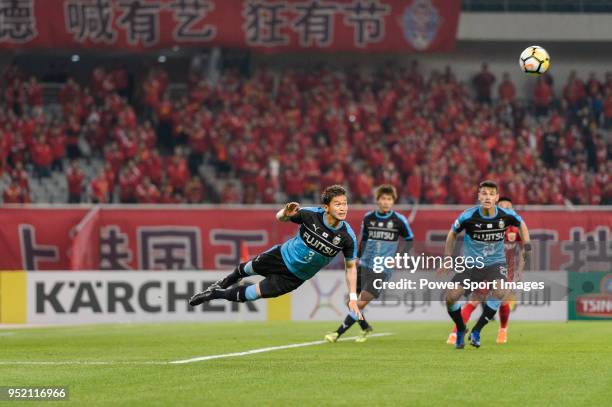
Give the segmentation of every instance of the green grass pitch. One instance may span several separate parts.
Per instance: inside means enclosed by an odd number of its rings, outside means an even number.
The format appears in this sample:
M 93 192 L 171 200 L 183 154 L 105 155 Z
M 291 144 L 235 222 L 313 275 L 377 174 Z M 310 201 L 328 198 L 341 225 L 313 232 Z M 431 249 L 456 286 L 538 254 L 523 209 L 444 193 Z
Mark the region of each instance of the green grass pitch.
M 249 405 L 348 405 L 353 406 L 376 405 L 458 405 L 517 406 L 609 405 L 612 398 L 612 322 L 530 323 L 510 322 L 508 345 L 495 345 L 496 324 L 492 323 L 483 332 L 483 346 L 479 349 L 455 350 L 445 342 L 451 323 L 394 323 L 373 321 L 376 332 L 392 332 L 391 336 L 372 338 L 364 344 L 347 341 L 178 365 L 163 362 L 320 340 L 325 332 L 336 328 L 337 323 L 299 322 L 104 325 L 0 330 L 0 386 L 69 386 L 71 404 L 87 406 L 104 405 Z M 356 325 L 345 335 L 350 336 L 359 333 Z M 105 362 L 105 364 L 77 364 L 73 362 Z M 26 364 L 22 362 L 51 362 L 55 364 Z

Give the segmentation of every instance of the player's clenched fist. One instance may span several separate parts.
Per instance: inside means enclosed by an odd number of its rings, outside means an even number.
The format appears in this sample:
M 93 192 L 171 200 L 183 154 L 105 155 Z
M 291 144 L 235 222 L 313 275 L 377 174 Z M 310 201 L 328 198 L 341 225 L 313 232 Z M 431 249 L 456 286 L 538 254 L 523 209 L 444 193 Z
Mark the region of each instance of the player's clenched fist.
M 292 202 L 288 203 L 277 212 L 276 217 L 279 221 L 285 222 L 289 220 L 292 216 L 297 215 L 300 209 L 300 204 L 296 202 Z
M 300 204 L 296 202 L 290 202 L 285 205 L 284 212 L 284 216 L 286 217 L 290 217 L 296 214 L 300 208 Z

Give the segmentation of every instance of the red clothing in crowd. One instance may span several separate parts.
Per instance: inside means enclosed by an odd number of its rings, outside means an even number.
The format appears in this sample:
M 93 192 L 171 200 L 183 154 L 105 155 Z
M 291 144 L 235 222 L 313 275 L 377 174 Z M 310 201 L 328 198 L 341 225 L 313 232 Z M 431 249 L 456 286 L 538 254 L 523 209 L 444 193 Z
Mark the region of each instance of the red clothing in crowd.
M 190 174 L 186 160 L 183 158 L 176 160 L 173 159 L 171 163 L 167 167 L 167 172 L 168 178 L 170 183 L 176 191 L 183 191 L 190 177 Z
M 204 188 L 202 184 L 199 180 L 191 180 L 187 185 L 185 191 L 185 196 L 188 203 L 202 203 L 204 198 Z
M 304 176 L 298 171 L 291 170 L 287 173 L 284 178 L 284 189 L 285 193 L 289 196 L 300 196 L 304 193 L 305 181 Z
M 49 137 L 49 143 L 51 147 L 54 160 L 60 160 L 66 157 L 66 137 L 63 133 L 59 132 L 53 132 Z
M 498 92 L 500 99 L 511 102 L 515 100 L 516 94 L 516 89 L 513 83 L 509 80 L 505 80 L 499 85 L 498 90 Z
M 30 190 L 29 187 L 29 180 L 27 172 L 22 168 L 15 168 L 11 173 L 11 178 L 16 181 L 18 185 L 22 188 L 23 191 L 27 192 Z
M 125 169 L 119 177 L 119 196 L 121 202 L 131 202 L 135 200 L 135 192 L 136 186 L 140 183 L 142 175 L 140 171 L 136 166 L 131 169 Z
M 536 106 L 542 107 L 546 107 L 550 105 L 552 100 L 553 93 L 552 92 L 552 88 L 543 80 L 539 80 L 534 89 L 534 102 Z
M 3 201 L 5 204 L 14 203 L 12 204 L 23 203 L 29 203 L 29 198 L 26 193 L 19 185 L 15 184 L 10 185 L 6 186 L 3 192 Z
M 91 185 L 91 195 L 93 200 L 98 203 L 108 203 L 108 194 L 109 190 L 108 186 L 108 182 L 105 176 L 98 176 L 92 180 Z
M 42 103 L 42 87 L 39 83 L 35 83 L 29 82 L 26 93 L 27 97 L 28 104 L 33 107 L 40 106 Z
M 32 155 L 32 160 L 34 164 L 40 167 L 49 167 L 52 163 L 54 158 L 52 150 L 50 146 L 43 141 L 38 141 L 33 144 Z
M 81 193 L 83 182 L 85 178 L 85 174 L 83 172 L 80 168 L 70 166 L 66 171 L 66 176 L 69 194 L 77 195 Z
M 136 188 L 136 201 L 139 203 L 150 204 L 154 203 L 158 203 L 161 195 L 157 187 L 153 184 L 148 184 L 140 183 Z

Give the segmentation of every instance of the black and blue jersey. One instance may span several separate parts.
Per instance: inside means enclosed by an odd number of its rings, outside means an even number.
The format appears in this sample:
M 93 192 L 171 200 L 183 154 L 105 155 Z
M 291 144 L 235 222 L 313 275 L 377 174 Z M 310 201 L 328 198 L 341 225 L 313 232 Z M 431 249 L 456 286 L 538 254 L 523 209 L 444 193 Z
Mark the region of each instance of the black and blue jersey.
M 372 211 L 365 214 L 361 227 L 361 241 L 358 256 L 360 259 L 360 265 L 369 269 L 373 269 L 374 265 L 374 257 L 392 257 L 396 255 L 400 239 L 411 242 L 414 238 L 413 233 L 406 218 L 402 215 L 394 211 L 382 214 L 377 211 Z
M 466 231 L 463 245 L 464 257 L 481 257 L 485 266 L 495 264 L 506 263 L 505 249 L 504 242 L 506 230 L 508 226 L 520 226 L 522 219 L 516 212 L 510 209 L 504 209 L 499 207 L 495 207 L 495 213 L 489 217 L 483 215 L 480 205 L 465 210 L 455 221 L 452 226 L 452 230 L 457 234 L 464 230 Z
M 303 280 L 309 279 L 329 263 L 338 253 L 342 252 L 346 260 L 352 260 L 357 258 L 357 243 L 355 235 L 349 224 L 343 221 L 335 228 L 329 226 L 325 220 L 325 212 L 323 208 L 307 207 L 300 209 L 296 215 L 289 217 L 291 221 L 301 225 L 296 236 L 284 243 L 281 247 L 282 258 L 288 268 L 294 275 Z

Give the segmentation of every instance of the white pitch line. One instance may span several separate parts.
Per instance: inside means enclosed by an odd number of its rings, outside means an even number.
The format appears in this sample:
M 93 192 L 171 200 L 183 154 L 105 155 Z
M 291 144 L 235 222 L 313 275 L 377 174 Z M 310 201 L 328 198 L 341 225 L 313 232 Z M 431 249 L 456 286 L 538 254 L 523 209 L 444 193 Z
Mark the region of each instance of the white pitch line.
M 169 362 L 155 361 L 136 361 L 132 362 L 120 361 L 0 361 L 0 365 L 167 365 Z
M 209 360 L 216 359 L 234 357 L 242 356 L 279 350 L 302 347 L 318 345 L 328 342 L 324 340 L 320 340 L 318 341 L 307 342 L 271 347 L 263 348 L 248 350 L 249 351 L 212 355 L 199 357 L 183 360 L 172 361 L 168 364 L 184 364 Z M 370 335 L 372 337 L 388 336 L 393 334 L 391 333 L 379 333 Z M 352 337 L 340 338 L 339 341 L 353 340 L 358 337 L 354 336 Z
M 112 361 L 0 361 L 0 365 L 157 365 L 184 364 L 216 359 L 233 357 L 246 356 L 253 354 L 268 352 L 279 350 L 302 347 L 313 346 L 326 343 L 325 339 L 316 341 L 307 342 L 271 347 L 261 348 L 240 352 L 204 356 L 183 360 L 169 361 Z M 393 333 L 377 333 L 369 336 L 372 337 L 379 337 L 393 335 Z M 339 338 L 339 341 L 355 340 L 357 336 Z

